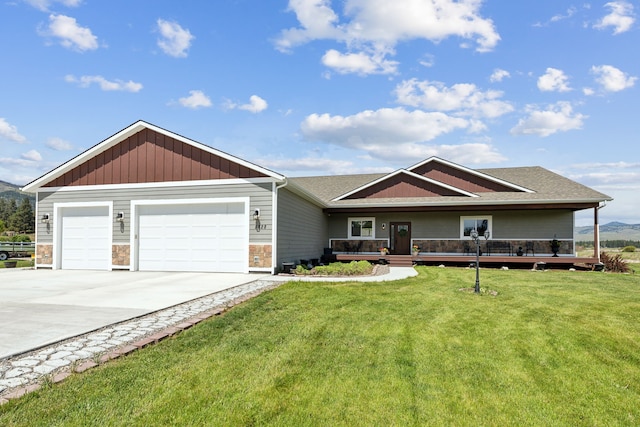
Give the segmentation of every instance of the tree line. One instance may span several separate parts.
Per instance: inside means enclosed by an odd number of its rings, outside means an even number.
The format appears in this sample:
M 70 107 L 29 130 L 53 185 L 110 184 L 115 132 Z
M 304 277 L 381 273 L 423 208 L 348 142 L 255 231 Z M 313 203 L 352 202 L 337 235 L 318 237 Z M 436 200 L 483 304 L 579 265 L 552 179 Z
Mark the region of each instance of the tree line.
M 0 198 L 0 233 L 11 231 L 22 234 L 30 234 L 35 232 L 35 218 L 32 204 L 29 198 L 25 197 L 20 200 L 13 198 Z

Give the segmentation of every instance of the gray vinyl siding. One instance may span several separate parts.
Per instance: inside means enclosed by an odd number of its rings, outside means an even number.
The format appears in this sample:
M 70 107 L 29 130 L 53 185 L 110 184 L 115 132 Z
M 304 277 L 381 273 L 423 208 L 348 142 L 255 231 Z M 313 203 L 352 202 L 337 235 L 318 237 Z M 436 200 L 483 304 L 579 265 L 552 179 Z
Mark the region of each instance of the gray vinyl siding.
M 250 232 L 250 243 L 272 243 L 273 210 L 272 205 L 272 183 L 263 184 L 245 184 L 194 186 L 190 187 L 183 186 L 154 188 L 131 188 L 100 190 L 90 190 L 43 192 L 38 192 L 38 211 L 40 215 L 47 212 L 52 216 L 48 229 L 46 224 L 37 222 L 37 239 L 39 243 L 53 243 L 54 228 L 56 223 L 53 208 L 55 203 L 112 202 L 114 215 L 118 212 L 125 212 L 125 221 L 120 223 L 113 220 L 113 244 L 130 243 L 131 205 L 132 200 L 192 199 L 205 198 L 221 198 L 250 197 L 249 207 L 252 212 L 255 208 L 260 208 L 260 220 L 265 229 L 257 231 L 251 214 L 248 225 Z
M 280 267 L 282 262 L 297 262 L 301 259 L 309 259 L 320 258 L 328 242 L 327 228 L 328 224 L 328 218 L 321 208 L 283 188 L 279 190 L 278 195 L 277 257 L 277 267 Z
M 529 210 L 525 211 L 489 211 L 473 212 L 465 211 L 447 212 L 363 214 L 332 214 L 329 220 L 329 237 L 333 239 L 346 239 L 348 235 L 348 219 L 355 217 L 375 217 L 375 239 L 382 239 L 389 238 L 389 222 L 407 221 L 412 223 L 411 233 L 413 238 L 431 239 L 460 239 L 460 216 L 492 216 L 492 239 L 551 239 L 555 236 L 559 239 L 573 239 L 574 213 L 569 210 Z M 383 224 L 387 225 L 383 231 Z

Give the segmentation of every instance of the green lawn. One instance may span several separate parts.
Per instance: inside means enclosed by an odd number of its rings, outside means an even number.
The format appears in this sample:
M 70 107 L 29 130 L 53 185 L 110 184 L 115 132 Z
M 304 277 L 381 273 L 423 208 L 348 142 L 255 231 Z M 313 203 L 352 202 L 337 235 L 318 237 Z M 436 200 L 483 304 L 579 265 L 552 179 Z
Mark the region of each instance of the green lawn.
M 481 270 L 482 288 L 498 291 L 498 295 L 465 293 L 458 289 L 473 286 L 475 270 L 455 268 L 419 267 L 419 277 L 390 283 L 290 283 L 260 296 L 164 342 L 43 389 L 0 407 L 0 425 L 48 426 L 263 425 L 303 426 L 307 425 L 462 426 L 574 426 L 640 425 L 640 277 L 593 272 Z

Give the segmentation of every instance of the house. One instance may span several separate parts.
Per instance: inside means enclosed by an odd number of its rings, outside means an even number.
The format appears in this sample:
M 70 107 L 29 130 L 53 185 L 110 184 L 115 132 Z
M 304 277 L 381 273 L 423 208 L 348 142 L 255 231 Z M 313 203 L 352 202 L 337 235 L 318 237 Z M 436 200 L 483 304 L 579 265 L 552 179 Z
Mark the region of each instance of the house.
M 330 247 L 333 253 L 379 255 L 380 248 L 388 248 L 393 255 L 410 255 L 415 245 L 423 256 L 469 256 L 470 231 L 486 232 L 485 251 L 515 256 L 515 248 L 524 248 L 536 255 L 551 255 L 549 240 L 558 239 L 560 256 L 574 257 L 574 212 L 592 208 L 596 225 L 599 206 L 612 198 L 540 167 L 527 167 L 475 170 L 435 157 L 393 173 L 291 178 L 140 120 L 23 187 L 24 191 L 37 193 L 36 267 L 58 269 L 237 272 L 276 272 L 282 263 L 317 258 Z

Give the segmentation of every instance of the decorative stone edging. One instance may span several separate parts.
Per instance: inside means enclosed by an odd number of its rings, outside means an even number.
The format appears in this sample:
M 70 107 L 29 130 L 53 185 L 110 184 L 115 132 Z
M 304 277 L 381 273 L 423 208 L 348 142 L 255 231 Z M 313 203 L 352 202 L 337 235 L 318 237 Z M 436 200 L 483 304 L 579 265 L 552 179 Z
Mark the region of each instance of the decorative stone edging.
M 146 315 L 127 321 L 111 325 L 96 331 L 69 339 L 49 346 L 0 361 L 0 405 L 39 389 L 45 384 L 59 383 L 74 373 L 80 373 L 173 336 L 209 318 L 222 314 L 232 307 L 248 300 L 266 291 L 279 286 L 287 281 L 257 280 Z

